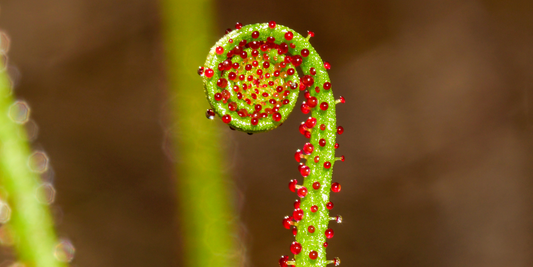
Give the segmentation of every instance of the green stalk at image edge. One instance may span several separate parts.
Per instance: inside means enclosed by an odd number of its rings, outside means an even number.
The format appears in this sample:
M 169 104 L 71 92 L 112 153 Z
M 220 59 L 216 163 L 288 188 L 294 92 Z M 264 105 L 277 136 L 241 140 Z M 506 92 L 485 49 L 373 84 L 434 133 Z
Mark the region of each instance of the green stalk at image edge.
M 185 254 L 183 258 L 187 266 L 214 266 L 218 267 L 233 266 L 240 266 L 240 255 L 236 249 L 235 215 L 230 200 L 232 194 L 228 192 L 228 178 L 223 169 L 224 163 L 220 146 L 222 138 L 218 123 L 206 119 L 204 112 L 207 108 L 203 91 L 197 89 L 200 85 L 196 71 L 203 62 L 213 40 L 213 3 L 209 1 L 193 1 L 161 0 L 161 5 L 166 53 L 167 76 L 172 104 L 172 113 L 175 147 L 177 161 L 175 167 L 177 178 L 179 213 L 179 220 L 181 227 L 182 247 Z
M 36 195 L 44 193 L 37 189 L 40 183 L 39 175 L 30 171 L 28 167 L 28 161 L 30 150 L 23 126 L 12 121 L 8 116 L 9 107 L 14 103 L 10 91 L 10 83 L 6 72 L 0 72 L 0 184 L 7 196 L 7 202 L 11 209 L 11 220 L 4 226 L 9 228 L 14 240 L 14 245 L 19 261 L 27 267 L 58 267 L 67 266 L 66 264 L 57 260 L 54 256 L 54 248 L 57 243 L 52 219 L 47 206 L 38 202 Z

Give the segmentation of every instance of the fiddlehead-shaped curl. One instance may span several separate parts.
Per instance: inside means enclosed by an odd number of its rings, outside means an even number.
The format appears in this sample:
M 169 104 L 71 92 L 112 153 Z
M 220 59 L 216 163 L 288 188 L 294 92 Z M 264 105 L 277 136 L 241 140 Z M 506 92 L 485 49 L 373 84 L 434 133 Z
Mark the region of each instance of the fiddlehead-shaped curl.
M 335 107 L 337 103 L 344 103 L 344 97 L 336 101 L 331 90 L 332 86 L 327 71 L 330 67 L 329 63 L 323 61 L 308 40 L 315 35 L 311 31 L 306 38 L 291 29 L 272 22 L 243 26 L 238 22 L 234 31 L 229 30 L 210 50 L 205 65 L 199 68 L 198 72 L 203 78 L 207 98 L 212 108 L 207 111 L 208 118 L 213 118 L 217 114 L 233 129 L 251 133 L 267 131 L 275 128 L 283 123 L 296 104 L 298 91 L 304 91 L 306 100 L 299 106 L 302 112 L 311 116 L 298 127 L 301 134 L 310 139 L 302 148 L 296 151 L 295 158 L 299 163 L 298 169 L 303 178 L 303 184 L 299 185 L 296 179 L 290 181 L 289 189 L 297 194 L 299 198 L 295 203 L 292 215 L 283 218 L 283 225 L 288 229 L 292 228 L 296 239 L 290 246 L 290 250 L 294 255 L 294 259 L 282 255 L 279 266 L 325 266 L 329 264 L 340 265 L 339 258 L 327 260 L 326 255 L 327 239 L 333 237 L 333 230 L 328 226 L 330 221 L 342 222 L 341 216 L 331 217 L 329 212 L 333 205 L 329 200 L 329 191 L 339 192 L 341 187 L 338 183 L 332 183 L 332 171 L 336 160 L 344 161 L 344 156 L 335 157 L 336 141 L 336 134 L 342 134 L 344 128 L 336 126 L 336 118 Z M 296 67 L 300 67 L 303 77 L 299 77 Z

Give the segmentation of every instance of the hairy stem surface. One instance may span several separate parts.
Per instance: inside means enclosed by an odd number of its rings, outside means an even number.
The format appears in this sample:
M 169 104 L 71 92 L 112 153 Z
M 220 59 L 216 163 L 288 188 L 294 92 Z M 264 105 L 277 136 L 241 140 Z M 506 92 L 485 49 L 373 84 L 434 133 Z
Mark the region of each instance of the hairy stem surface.
M 10 84 L 6 72 L 0 72 L 0 186 L 7 192 L 6 197 L 11 210 L 11 219 L 6 226 L 10 229 L 14 239 L 14 245 L 19 261 L 30 267 L 61 267 L 67 264 L 58 261 L 54 256 L 54 248 L 57 243 L 52 219 L 47 206 L 38 201 L 44 193 L 39 189 L 40 181 L 39 175 L 30 171 L 28 165 L 30 150 L 23 126 L 12 121 L 8 116 L 10 106 L 14 103 L 10 90 Z
M 203 78 L 207 98 L 215 113 L 232 128 L 249 133 L 264 132 L 275 128 L 282 124 L 291 112 L 296 104 L 298 92 L 304 91 L 306 100 L 300 108 L 305 114 L 310 113 L 311 117 L 300 126 L 300 132 L 309 138 L 302 151 L 296 154 L 297 161 L 306 160 L 298 168 L 303 177 L 303 184 L 297 185 L 295 180 L 291 190 L 296 191 L 301 201 L 292 216 L 283 221 L 285 225 L 297 226 L 296 242 L 291 245 L 291 250 L 295 257 L 295 261 L 284 257 L 280 262 L 280 266 L 324 266 L 328 264 L 339 264 L 341 260 L 327 260 L 326 255 L 326 239 L 331 230 L 328 226 L 331 219 L 329 212 L 329 189 L 339 192 L 341 186 L 337 184 L 332 185 L 332 172 L 335 161 L 341 158 L 335 158 L 336 135 L 339 131 L 336 125 L 335 100 L 332 93 L 330 80 L 324 63 L 309 41 L 309 37 L 305 38 L 290 28 L 271 22 L 244 26 L 237 24 L 237 29 L 226 34 L 211 49 L 203 66 L 199 71 Z M 294 70 L 297 66 L 301 68 L 302 77 Z

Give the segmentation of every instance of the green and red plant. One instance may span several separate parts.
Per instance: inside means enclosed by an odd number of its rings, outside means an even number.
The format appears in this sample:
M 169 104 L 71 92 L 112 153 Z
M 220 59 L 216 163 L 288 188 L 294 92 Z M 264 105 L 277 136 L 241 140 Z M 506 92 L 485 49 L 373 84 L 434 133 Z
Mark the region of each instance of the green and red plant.
M 305 98 L 299 109 L 304 113 L 311 116 L 299 126 L 300 133 L 310 140 L 295 152 L 295 160 L 299 162 L 298 169 L 303 179 L 303 184 L 298 184 L 297 179 L 290 180 L 289 189 L 300 197 L 294 204 L 294 210 L 291 216 L 286 216 L 283 220 L 283 226 L 292 231 L 296 239 L 290 246 L 290 250 L 294 255 L 294 260 L 285 255 L 279 260 L 280 266 L 325 266 L 329 264 L 339 265 L 341 261 L 337 258 L 327 260 L 326 255 L 327 240 L 334 236 L 333 230 L 328 226 L 331 221 L 342 222 L 342 216 L 329 216 L 334 204 L 329 199 L 329 191 L 339 192 L 341 188 L 340 184 L 332 181 L 333 168 L 336 161 L 344 161 L 344 156 L 336 157 L 335 152 L 339 145 L 336 141 L 336 135 L 343 133 L 344 129 L 336 124 L 336 104 L 345 102 L 344 98 L 334 99 L 331 82 L 328 75 L 330 64 L 322 60 L 308 40 L 315 35 L 310 30 L 305 38 L 291 29 L 272 22 L 244 26 L 237 22 L 235 30 L 228 29 L 225 34 L 211 49 L 204 65 L 198 69 L 198 74 L 202 76 L 206 95 L 212 109 L 207 110 L 206 116 L 211 119 L 217 115 L 233 129 L 251 134 L 275 129 L 283 123 L 296 105 L 299 90 L 303 91 Z M 301 68 L 303 76 L 299 77 L 297 67 Z

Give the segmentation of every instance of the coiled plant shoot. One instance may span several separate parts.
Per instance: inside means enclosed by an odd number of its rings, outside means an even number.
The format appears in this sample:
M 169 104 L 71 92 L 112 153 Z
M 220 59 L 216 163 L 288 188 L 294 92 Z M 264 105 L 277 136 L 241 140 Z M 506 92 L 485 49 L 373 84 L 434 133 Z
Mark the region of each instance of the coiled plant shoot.
M 336 161 L 344 161 L 344 156 L 336 157 L 335 151 L 339 146 L 336 142 L 336 135 L 345 132 L 342 127 L 336 125 L 336 104 L 344 102 L 344 98 L 334 99 L 331 82 L 328 75 L 331 64 L 323 61 L 309 41 L 315 34 L 311 32 L 305 37 L 291 29 L 271 21 L 267 23 L 248 25 L 236 24 L 235 30 L 228 29 L 225 34 L 211 49 L 204 65 L 198 69 L 198 74 L 203 77 L 205 92 L 212 109 L 207 109 L 206 116 L 211 119 L 217 115 L 233 129 L 251 134 L 275 129 L 284 122 L 297 104 L 298 92 L 303 91 L 306 100 L 299 106 L 302 113 L 311 115 L 299 127 L 299 132 L 309 139 L 294 155 L 301 178 L 291 180 L 288 188 L 300 198 L 295 202 L 293 213 L 283 219 L 283 227 L 292 230 L 296 240 L 288 246 L 294 257 L 283 255 L 279 261 L 280 266 L 325 266 L 329 264 L 340 265 L 340 258 L 326 258 L 327 240 L 334 236 L 334 232 L 329 226 L 330 221 L 342 222 L 342 217 L 329 215 L 334 204 L 329 200 L 330 191 L 337 192 L 341 190 L 340 184 L 332 181 L 332 172 Z M 303 76 L 299 77 L 297 67 L 301 68 Z

